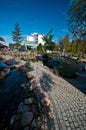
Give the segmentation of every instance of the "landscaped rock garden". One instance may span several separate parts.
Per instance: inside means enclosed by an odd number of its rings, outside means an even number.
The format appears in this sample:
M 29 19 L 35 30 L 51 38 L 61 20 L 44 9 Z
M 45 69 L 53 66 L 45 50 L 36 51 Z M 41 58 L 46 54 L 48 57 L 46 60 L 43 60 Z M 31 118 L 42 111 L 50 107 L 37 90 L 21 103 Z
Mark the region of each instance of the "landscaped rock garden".
M 10 121 L 10 125 L 11 129 L 16 130 L 43 130 L 45 127 L 45 121 L 50 111 L 50 100 L 47 94 L 45 93 L 40 85 L 39 80 L 36 80 L 35 76 L 30 74 L 28 71 L 26 74 L 27 78 L 29 81 L 29 83 L 25 84 L 24 84 L 20 87 L 23 87 L 25 92 L 23 96 L 23 98 L 22 102 L 19 103 L 18 108 L 16 111 L 16 113 L 11 117 Z M 22 71 L 25 70 L 25 65 L 22 69 Z M 29 66 L 28 66 L 29 68 L 31 67 Z
M 19 69 L 21 70 L 23 67 L 24 62 L 23 64 L 19 61 L 14 58 L 12 58 L 7 60 L 3 58 L 2 59 L 0 63 L 0 80 L 6 79 L 4 78 L 6 77 L 11 73 L 11 69 L 16 69 L 14 68 Z M 0 57 L 0 59 L 1 59 L 1 58 Z

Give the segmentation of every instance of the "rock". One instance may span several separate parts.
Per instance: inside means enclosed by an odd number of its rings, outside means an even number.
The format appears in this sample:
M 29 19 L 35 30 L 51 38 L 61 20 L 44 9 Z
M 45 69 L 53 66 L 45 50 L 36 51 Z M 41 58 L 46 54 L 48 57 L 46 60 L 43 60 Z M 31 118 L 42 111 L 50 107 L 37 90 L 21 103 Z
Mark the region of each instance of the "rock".
M 31 85 L 29 88 L 30 92 L 31 91 L 33 90 L 33 86 Z
M 46 97 L 42 99 L 42 104 L 47 107 L 49 108 L 50 106 L 50 101 L 48 97 Z
M 38 86 L 37 88 L 37 92 L 38 94 L 43 92 L 43 91 L 41 86 Z
M 30 80 L 34 78 L 34 76 L 30 74 L 27 74 L 27 78 Z
M 35 119 L 33 120 L 31 125 L 33 126 L 31 127 L 36 127 L 37 125 Z
M 42 87 L 40 86 L 36 86 L 33 90 L 34 94 L 37 95 L 38 95 L 43 92 L 42 89 Z
M 33 79 L 29 82 L 30 86 L 32 86 L 32 88 L 35 88 L 36 84 L 36 81 Z
M 4 70 L 5 74 L 5 75 L 9 75 L 10 73 L 10 69 L 5 68 Z
M 72 79 L 79 77 L 81 75 L 77 72 L 74 73 L 74 74 L 69 77 L 72 78 L 74 78 Z
M 30 109 L 25 105 L 22 103 L 24 102 L 21 102 L 18 107 L 18 112 L 23 113 L 28 111 Z
M 22 127 L 20 123 L 16 121 L 13 125 L 12 127 L 13 129 L 11 130 L 22 130 Z
M 34 101 L 34 99 L 32 98 L 26 98 L 24 101 L 25 104 L 28 105 L 33 103 Z
M 86 70 L 86 65 L 84 68 L 85 72 Z
M 6 77 L 6 76 L 10 74 L 10 69 L 5 68 L 4 70 L 0 72 L 0 79 L 2 79 Z
M 14 125 L 12 124 L 14 123 L 16 119 L 16 115 L 14 115 L 11 117 L 10 124 L 10 125 Z
M 27 87 L 26 84 L 21 84 L 21 87 L 25 89 Z
M 82 71 L 86 71 L 86 65 L 85 65 L 82 70 Z
M 22 119 L 22 114 L 18 112 L 16 116 L 16 120 L 19 121 Z
M 29 85 L 36 84 L 36 80 L 34 79 L 32 79 L 29 83 L 31 84 Z
M 20 65 L 19 68 L 20 71 L 23 71 L 24 67 L 24 65 Z
M 33 113 L 31 112 L 25 112 L 22 117 L 22 118 L 21 122 L 22 126 L 26 126 L 29 125 L 33 118 Z
M 29 130 L 29 127 L 25 127 L 24 130 Z
M 0 75 L 0 79 L 3 79 L 4 77 L 4 72 L 1 72 Z

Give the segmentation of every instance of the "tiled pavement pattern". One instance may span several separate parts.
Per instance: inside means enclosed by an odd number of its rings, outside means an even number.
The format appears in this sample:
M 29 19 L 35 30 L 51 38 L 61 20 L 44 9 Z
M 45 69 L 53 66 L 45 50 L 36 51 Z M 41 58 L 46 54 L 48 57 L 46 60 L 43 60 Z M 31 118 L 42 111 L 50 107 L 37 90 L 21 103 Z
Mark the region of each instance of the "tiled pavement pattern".
M 40 82 L 45 91 L 48 93 L 51 101 L 51 110 L 49 114 L 46 118 L 44 117 L 45 126 L 43 126 L 43 129 L 46 130 L 86 130 L 86 96 L 69 83 L 60 77 L 54 75 L 48 68 L 43 66 L 39 63 L 33 63 L 31 64 L 34 69 L 33 70 L 31 73 L 39 79 L 40 79 Z

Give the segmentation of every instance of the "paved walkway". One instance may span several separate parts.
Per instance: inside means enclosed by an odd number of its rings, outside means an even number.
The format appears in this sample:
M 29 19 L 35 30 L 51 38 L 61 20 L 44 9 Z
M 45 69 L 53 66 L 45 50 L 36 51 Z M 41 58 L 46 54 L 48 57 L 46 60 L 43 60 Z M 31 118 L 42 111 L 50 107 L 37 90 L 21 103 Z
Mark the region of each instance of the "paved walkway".
M 38 79 L 40 79 L 40 82 L 45 91 L 47 92 L 50 98 L 51 102 L 51 111 L 49 115 L 44 119 L 45 123 L 45 127 L 44 125 L 43 128 L 45 130 L 86 130 L 86 96 L 69 83 L 60 77 L 59 77 L 55 75 L 46 67 L 42 66 L 42 64 L 38 63 L 32 63 L 31 66 L 33 67 L 33 71 L 30 72 Z

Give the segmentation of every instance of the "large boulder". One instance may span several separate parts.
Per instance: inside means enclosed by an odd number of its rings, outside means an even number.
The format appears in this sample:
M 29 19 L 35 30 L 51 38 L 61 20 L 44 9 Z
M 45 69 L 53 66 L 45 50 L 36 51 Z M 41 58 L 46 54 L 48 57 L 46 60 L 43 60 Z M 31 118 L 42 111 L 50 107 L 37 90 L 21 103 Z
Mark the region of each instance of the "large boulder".
M 24 102 L 21 102 L 18 107 L 18 112 L 23 113 L 28 111 L 30 109 L 25 105 L 22 103 Z

